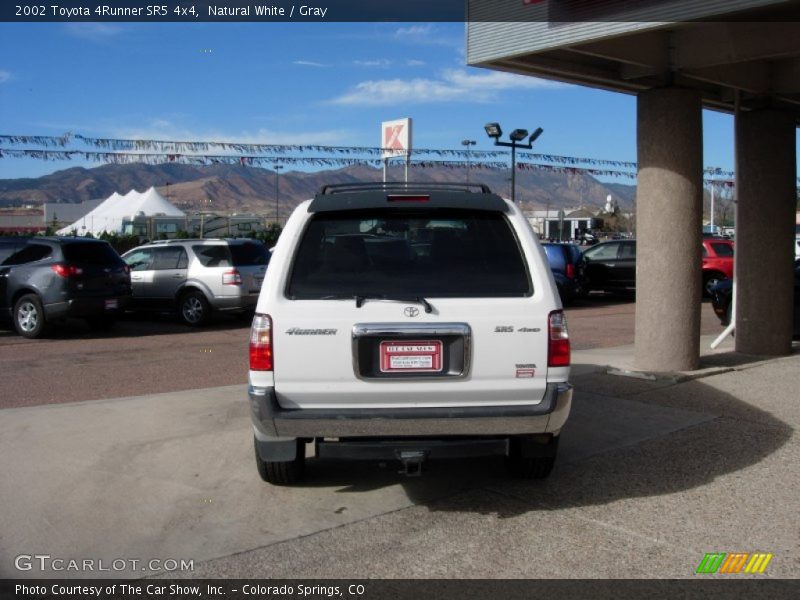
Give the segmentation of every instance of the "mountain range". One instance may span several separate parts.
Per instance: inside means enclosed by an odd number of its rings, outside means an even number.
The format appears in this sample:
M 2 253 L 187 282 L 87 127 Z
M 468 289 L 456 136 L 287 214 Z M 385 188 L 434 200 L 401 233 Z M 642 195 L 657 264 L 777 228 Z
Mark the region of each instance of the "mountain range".
M 285 218 L 298 203 L 313 196 L 323 185 L 364 181 L 381 181 L 382 169 L 361 165 L 313 172 L 293 171 L 281 172 L 277 181 L 275 171 L 256 167 L 227 165 L 197 166 L 177 164 L 150 165 L 129 164 L 125 165 L 105 165 L 93 168 L 74 167 L 37 178 L 0 179 L 0 207 L 35 206 L 50 202 L 75 203 L 107 197 L 115 191 L 124 194 L 133 189 L 143 191 L 153 185 L 170 202 L 188 212 L 204 211 L 275 214 L 277 183 L 279 187 L 279 215 Z M 583 207 L 602 208 L 609 194 L 624 211 L 632 208 L 636 186 L 601 182 L 589 175 L 579 171 L 568 173 L 524 170 L 516 173 L 516 200 L 527 209 Z M 467 176 L 467 170 L 443 167 L 412 167 L 409 177 L 410 181 L 453 182 L 463 183 Z M 508 171 L 473 168 L 469 173 L 470 181 L 485 183 L 494 191 L 506 197 L 510 197 L 510 176 Z M 404 175 L 401 166 L 391 166 L 388 175 L 389 181 L 401 181 Z

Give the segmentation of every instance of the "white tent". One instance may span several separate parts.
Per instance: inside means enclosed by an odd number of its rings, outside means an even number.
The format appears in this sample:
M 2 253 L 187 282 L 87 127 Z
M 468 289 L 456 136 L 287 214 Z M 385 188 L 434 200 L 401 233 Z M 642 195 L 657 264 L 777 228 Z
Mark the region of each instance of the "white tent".
M 58 235 L 68 235 L 75 231 L 80 235 L 84 235 L 89 232 L 96 237 L 104 231 L 111 233 L 122 233 L 123 220 L 131 221 L 135 216 L 154 216 L 158 215 L 175 216 L 185 216 L 184 212 L 174 206 L 157 192 L 156 188 L 152 187 L 143 193 L 132 190 L 123 196 L 115 192 L 94 209 L 70 225 L 58 231 Z

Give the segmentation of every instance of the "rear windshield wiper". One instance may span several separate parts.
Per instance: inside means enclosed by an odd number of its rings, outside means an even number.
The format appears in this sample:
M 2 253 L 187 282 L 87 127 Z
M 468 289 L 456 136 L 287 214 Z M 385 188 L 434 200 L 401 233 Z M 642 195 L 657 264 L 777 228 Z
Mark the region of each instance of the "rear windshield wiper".
M 356 307 L 359 308 L 363 305 L 366 300 L 385 300 L 407 302 L 418 303 L 423 305 L 426 313 L 431 313 L 433 309 L 432 305 L 423 297 L 421 296 L 381 294 L 357 294 L 354 296 L 356 303 Z
M 332 294 L 323 296 L 318 299 L 324 300 L 355 299 L 357 308 L 363 307 L 364 302 L 368 300 L 385 300 L 418 303 L 423 305 L 427 314 L 433 312 L 433 307 L 424 297 L 411 295 L 377 294 L 352 294 L 343 293 L 339 294 Z

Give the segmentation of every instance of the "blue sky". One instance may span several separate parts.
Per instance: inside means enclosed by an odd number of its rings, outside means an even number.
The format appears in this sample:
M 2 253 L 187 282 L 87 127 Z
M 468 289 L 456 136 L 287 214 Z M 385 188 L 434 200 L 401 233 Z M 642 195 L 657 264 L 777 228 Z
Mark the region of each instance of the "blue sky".
M 413 141 L 416 148 L 459 149 L 462 138 L 477 140 L 476 150 L 494 148 L 482 129 L 486 122 L 499 121 L 507 132 L 514 128 L 545 129 L 534 149 L 540 153 L 625 161 L 636 161 L 635 97 L 464 66 L 464 23 L 317 23 L 165 23 L 44 23 L 34 24 L 0 23 L 0 135 L 60 135 L 68 131 L 91 137 L 149 139 L 234 141 L 256 143 L 380 146 L 380 121 L 409 117 L 414 120 Z M 728 115 L 704 111 L 705 165 L 733 170 L 733 119 Z M 0 158 L 0 178 L 34 177 L 85 163 Z

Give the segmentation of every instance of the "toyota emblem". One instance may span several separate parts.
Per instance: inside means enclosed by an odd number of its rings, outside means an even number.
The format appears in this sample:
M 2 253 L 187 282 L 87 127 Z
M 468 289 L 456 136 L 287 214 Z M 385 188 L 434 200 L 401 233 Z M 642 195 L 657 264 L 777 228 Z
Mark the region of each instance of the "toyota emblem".
M 415 317 L 419 315 L 419 310 L 418 308 L 409 306 L 404 309 L 404 315 L 407 317 Z

